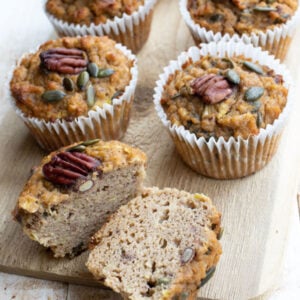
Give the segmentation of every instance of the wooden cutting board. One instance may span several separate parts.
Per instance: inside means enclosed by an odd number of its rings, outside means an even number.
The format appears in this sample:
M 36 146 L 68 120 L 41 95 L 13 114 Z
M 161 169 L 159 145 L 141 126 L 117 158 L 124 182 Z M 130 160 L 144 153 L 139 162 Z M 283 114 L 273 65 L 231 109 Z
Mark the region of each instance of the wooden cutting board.
M 123 141 L 139 147 L 148 154 L 147 186 L 174 187 L 192 192 L 202 192 L 211 197 L 223 215 L 223 224 L 225 230 L 222 240 L 223 254 L 214 277 L 200 292 L 201 297 L 212 299 L 240 300 L 258 297 L 264 295 L 274 288 L 281 272 L 293 198 L 296 194 L 299 160 L 297 149 L 300 143 L 298 131 L 300 120 L 297 116 L 300 106 L 299 102 L 295 104 L 294 113 L 287 127 L 277 154 L 268 166 L 256 174 L 240 180 L 221 181 L 205 178 L 191 171 L 181 160 L 167 132 L 156 115 L 152 101 L 153 88 L 159 74 L 168 61 L 177 57 L 179 53 L 193 44 L 193 40 L 180 16 L 176 0 L 160 0 L 156 7 L 150 39 L 138 56 L 140 76 L 130 127 Z M 4 83 L 7 79 L 8 70 L 19 56 L 46 40 L 55 37 L 55 33 L 43 14 L 41 3 L 34 0 L 23 1 L 11 0 L 7 5 L 10 9 L 0 12 L 0 26 L 11 29 L 0 33 L 0 55 L 1 59 L 0 88 L 1 105 L 0 116 L 1 131 L 0 140 L 0 271 L 54 280 L 91 285 L 96 284 L 85 267 L 87 252 L 72 260 L 64 259 L 53 259 L 46 250 L 23 235 L 19 225 L 12 221 L 11 211 L 21 190 L 29 175 L 30 168 L 39 162 L 44 154 L 31 137 L 22 123 L 15 115 L 8 102 L 7 88 Z M 289 55 L 286 61 L 297 83 L 300 84 L 300 65 L 293 59 L 298 55 L 300 36 L 299 31 L 292 44 Z M 100 299 L 106 299 L 102 290 Z

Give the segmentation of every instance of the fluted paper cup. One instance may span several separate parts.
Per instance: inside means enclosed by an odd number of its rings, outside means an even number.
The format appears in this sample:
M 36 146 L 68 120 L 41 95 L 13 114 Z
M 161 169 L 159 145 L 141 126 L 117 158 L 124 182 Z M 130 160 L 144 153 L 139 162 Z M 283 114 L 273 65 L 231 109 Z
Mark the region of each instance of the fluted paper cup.
M 101 36 L 105 35 L 124 45 L 135 53 L 137 53 L 147 41 L 150 31 L 154 7 L 157 0 L 145 0 L 145 4 L 139 7 L 139 9 L 130 15 L 124 13 L 121 18 L 117 17 L 102 24 L 98 24 L 82 25 L 69 23 L 58 19 L 47 11 L 45 7 L 46 14 L 59 36 L 81 36 L 90 35 Z
M 138 77 L 137 60 L 130 50 L 120 44 L 116 44 L 116 48 L 120 50 L 128 59 L 134 62 L 130 71 L 131 75 L 131 79 L 123 94 L 118 97 L 113 99 L 113 104 L 104 103 L 103 107 L 98 107 L 94 110 L 90 110 L 87 116 L 80 116 L 72 121 L 68 121 L 63 119 L 59 119 L 53 122 L 47 121 L 33 117 L 27 117 L 16 105 L 11 95 L 11 102 L 17 114 L 23 121 L 40 146 L 47 151 L 51 151 L 70 144 L 81 141 L 99 138 L 103 140 L 114 140 L 121 139 L 125 133 L 129 124 L 131 107 L 132 106 Z M 19 63 L 23 60 L 21 58 Z
M 240 178 L 254 173 L 262 168 L 268 163 L 275 153 L 285 124 L 288 116 L 290 112 L 294 96 L 294 89 L 291 77 L 286 67 L 277 60 L 266 52 L 252 46 L 232 41 L 228 42 L 221 41 L 217 43 L 213 42 L 201 45 L 201 50 L 197 47 L 191 47 L 187 52 L 183 52 L 176 61 L 172 61 L 164 70 L 156 84 L 154 98 L 154 102 L 156 110 L 163 124 L 168 130 L 182 159 L 195 171 L 206 176 L 219 179 L 227 179 Z M 208 141 L 203 137 L 197 138 L 196 135 L 187 130 L 182 126 L 172 125 L 163 109 L 161 105 L 161 100 L 164 87 L 170 75 L 182 69 L 182 65 L 190 59 L 194 62 L 207 55 L 218 57 L 232 57 L 236 55 L 242 55 L 269 67 L 277 73 L 282 75 L 284 80 L 284 86 L 289 90 L 287 103 L 280 115 L 273 123 L 268 125 L 265 129 L 261 128 L 258 135 L 250 135 L 247 139 L 230 137 L 227 141 L 223 137 L 217 138 L 211 137 Z
M 298 25 L 300 20 L 300 9 L 298 8 L 292 18 L 284 24 L 276 26 L 274 29 L 270 29 L 256 33 L 238 35 L 238 34 L 231 35 L 227 34 L 223 35 L 220 33 L 215 33 L 211 30 L 207 30 L 207 29 L 194 22 L 187 8 L 187 0 L 180 0 L 179 7 L 180 5 L 180 12 L 192 35 L 196 44 L 212 42 L 217 42 L 221 40 L 227 41 L 231 39 L 237 42 L 243 42 L 246 44 L 250 44 L 268 51 L 276 57 L 283 61 L 286 55 L 293 36 Z

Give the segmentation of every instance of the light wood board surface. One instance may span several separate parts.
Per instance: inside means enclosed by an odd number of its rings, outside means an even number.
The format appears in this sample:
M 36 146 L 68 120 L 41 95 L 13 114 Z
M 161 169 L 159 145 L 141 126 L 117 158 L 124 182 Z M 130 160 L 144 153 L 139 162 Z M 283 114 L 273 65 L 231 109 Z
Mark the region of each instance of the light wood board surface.
M 180 17 L 176 0 L 160 0 L 155 10 L 150 39 L 138 56 L 140 75 L 138 89 L 130 126 L 124 141 L 139 147 L 147 153 L 148 157 L 147 185 L 168 186 L 186 190 L 192 192 L 203 192 L 212 198 L 223 215 L 224 235 L 222 239 L 223 254 L 214 277 L 201 291 L 201 297 L 213 299 L 248 299 L 264 294 L 275 286 L 282 267 L 283 257 L 291 212 L 291 199 L 295 198 L 298 174 L 299 157 L 297 154 L 299 121 L 296 115 L 300 108 L 297 102 L 277 155 L 269 165 L 257 174 L 241 180 L 221 181 L 204 178 L 190 170 L 180 159 L 168 134 L 156 116 L 152 102 L 153 87 L 164 66 L 181 52 L 193 44 L 192 38 Z M 24 236 L 17 224 L 13 222 L 10 213 L 27 178 L 31 167 L 39 162 L 43 154 L 8 104 L 8 97 L 4 83 L 7 79 L 7 72 L 18 57 L 46 40 L 56 36 L 53 30 L 43 14 L 40 3 L 35 0 L 22 1 L 12 0 L 6 5 L 9 9 L 0 11 L 2 29 L 7 24 L 11 24 L 10 30 L 3 30 L 0 35 L 1 41 L 0 55 L 1 59 L 0 88 L 1 103 L 0 120 L 1 129 L 0 140 L 0 221 L 0 271 L 83 284 L 96 284 L 84 266 L 87 256 L 87 252 L 72 260 L 63 259 L 55 260 L 41 247 Z M 300 84 L 300 68 L 294 60 L 298 53 L 297 44 L 300 40 L 299 31 L 292 44 L 287 63 L 296 81 Z M 112 292 L 102 291 L 104 299 L 117 299 Z

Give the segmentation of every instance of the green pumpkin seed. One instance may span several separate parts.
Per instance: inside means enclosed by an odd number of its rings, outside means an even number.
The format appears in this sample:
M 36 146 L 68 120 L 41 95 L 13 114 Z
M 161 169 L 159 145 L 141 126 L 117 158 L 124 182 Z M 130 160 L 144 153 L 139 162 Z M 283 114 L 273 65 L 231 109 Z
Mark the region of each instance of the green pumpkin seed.
M 219 241 L 222 237 L 224 232 L 224 228 L 222 227 L 221 227 L 219 232 L 217 236 L 217 238 Z
M 103 78 L 108 77 L 115 73 L 116 72 L 112 69 L 99 69 L 97 77 L 99 78 Z
M 77 79 L 77 85 L 80 90 L 83 90 L 86 86 L 89 81 L 89 73 L 86 71 L 84 71 L 80 73 Z
M 160 285 L 168 285 L 171 281 L 171 279 L 166 277 L 162 277 L 164 278 L 160 278 L 157 280 L 157 284 Z
M 63 80 L 63 84 L 64 88 L 68 91 L 72 91 L 71 92 L 75 90 L 75 85 L 72 79 L 71 78 L 65 77 Z
M 254 107 L 253 108 L 251 112 L 256 112 L 260 109 L 261 105 L 261 103 L 258 99 L 257 101 L 254 101 L 250 104 Z
M 87 70 L 91 77 L 95 77 L 95 79 L 98 75 L 99 69 L 96 63 L 89 63 L 87 67 Z
M 267 0 L 267 3 L 270 4 L 274 3 L 276 0 Z
M 193 248 L 189 247 L 188 247 L 186 248 L 185 248 L 181 257 L 181 263 L 184 264 L 188 263 L 194 258 L 195 254 L 195 250 Z
M 225 76 L 228 80 L 234 84 L 238 85 L 240 82 L 240 77 L 238 73 L 234 70 L 232 69 L 230 69 L 226 71 Z
M 234 62 L 230 59 L 226 57 L 222 58 L 222 61 L 226 62 L 227 63 L 228 63 L 230 68 L 234 68 L 235 66 Z
M 253 63 L 248 61 L 244 61 L 243 64 L 244 66 L 250 70 L 255 72 L 261 75 L 265 74 L 264 73 L 261 67 Z
M 67 150 L 67 151 L 72 152 L 72 151 L 81 152 L 85 151 L 86 147 L 81 143 L 82 144 L 79 144 L 75 146 L 68 149 Z
M 260 128 L 263 122 L 263 117 L 261 112 L 259 111 L 257 114 L 256 124 L 258 128 Z
M 263 12 L 267 12 L 276 11 L 276 8 L 271 7 L 267 6 L 256 6 L 252 9 L 255 11 Z
M 200 284 L 199 288 L 203 287 L 212 277 L 214 274 L 216 269 L 215 267 L 211 267 L 206 273 L 206 277 L 202 279 Z
M 90 146 L 95 144 L 99 142 L 101 140 L 99 139 L 91 139 L 93 140 L 88 140 L 82 143 L 82 145 L 86 146 Z
M 185 300 L 188 299 L 189 293 L 187 292 L 182 292 L 179 299 L 181 300 Z
M 88 85 L 86 93 L 87 93 L 87 103 L 89 108 L 93 106 L 95 103 L 95 92 L 94 88 L 91 84 L 89 85 Z
M 111 98 L 111 100 L 112 100 L 118 97 L 124 93 L 121 91 L 116 91 Z
M 258 100 L 264 93 L 265 89 L 262 87 L 251 87 L 247 89 L 245 93 L 245 100 L 250 102 Z
M 224 19 L 224 16 L 221 14 L 216 14 L 212 15 L 209 19 L 210 21 L 214 23 L 217 22 L 218 22 Z
M 59 90 L 51 90 L 44 92 L 41 96 L 43 101 L 44 100 L 46 102 L 56 102 L 62 100 L 66 95 L 65 93 Z

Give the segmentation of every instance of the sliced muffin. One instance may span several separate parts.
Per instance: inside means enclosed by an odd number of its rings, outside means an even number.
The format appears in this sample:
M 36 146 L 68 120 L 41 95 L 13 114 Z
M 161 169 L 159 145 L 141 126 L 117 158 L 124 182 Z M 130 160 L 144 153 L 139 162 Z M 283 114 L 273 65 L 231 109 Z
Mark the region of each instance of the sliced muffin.
M 217 238 L 220 232 L 220 214 L 213 205 L 210 199 L 202 194 L 191 194 L 187 192 L 168 188 L 161 190 L 154 188 L 148 188 L 142 194 L 123 206 L 109 218 L 108 222 L 94 235 L 91 241 L 91 251 L 87 263 L 88 268 L 98 280 L 122 295 L 126 299 L 136 300 L 147 299 L 195 299 L 197 290 L 213 272 L 221 254 L 221 247 Z
M 146 157 L 142 151 L 117 141 L 106 142 L 93 140 L 63 148 L 46 156 L 38 167 L 34 169 L 33 174 L 26 184 L 19 198 L 14 212 L 15 218 L 22 226 L 25 234 L 42 245 L 52 250 L 55 257 L 75 256 L 87 248 L 88 240 L 116 209 L 140 193 L 145 172 L 144 170 Z

